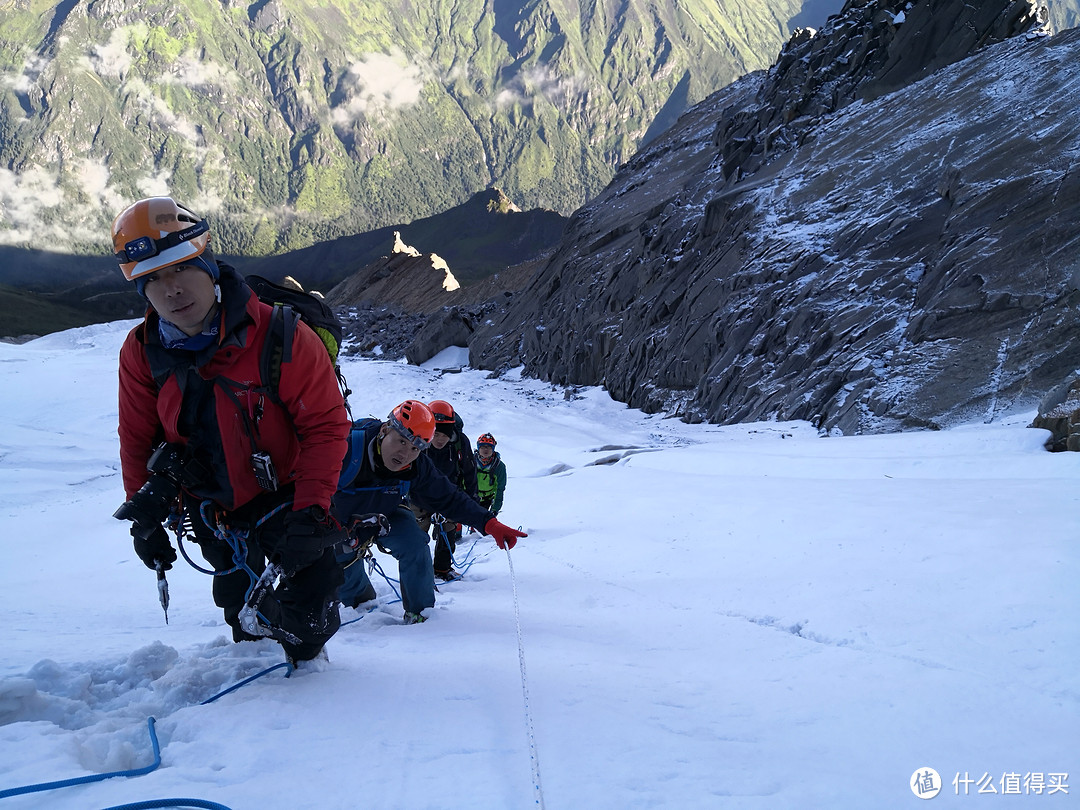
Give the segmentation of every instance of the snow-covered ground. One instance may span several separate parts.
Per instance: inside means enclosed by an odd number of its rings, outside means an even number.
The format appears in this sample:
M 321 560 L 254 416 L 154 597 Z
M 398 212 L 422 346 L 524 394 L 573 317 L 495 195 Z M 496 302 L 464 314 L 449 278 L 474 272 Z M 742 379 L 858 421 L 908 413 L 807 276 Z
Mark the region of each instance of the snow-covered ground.
M 1080 793 L 1080 629 L 1080 454 L 1048 454 L 1027 419 L 932 433 L 821 439 L 807 424 L 688 425 L 627 409 L 598 390 L 565 391 L 533 380 L 494 379 L 474 370 L 448 373 L 385 362 L 346 362 L 355 416 L 382 415 L 404 397 L 449 399 L 462 413 L 470 436 L 493 432 L 511 476 L 502 519 L 529 532 L 509 557 L 486 538 L 458 550 L 471 564 L 463 581 L 444 585 L 427 624 L 404 627 L 389 583 L 375 576 L 381 603 L 372 613 L 342 612 L 347 624 L 328 645 L 330 662 L 286 677 L 279 669 L 205 706 L 202 701 L 283 659 L 272 641 L 233 645 L 210 597 L 210 579 L 180 562 L 169 575 L 172 603 L 165 625 L 153 575 L 134 557 L 125 525 L 110 516 L 123 499 L 116 442 L 116 355 L 129 322 L 62 332 L 22 346 L 0 345 L 0 618 L 0 790 L 150 765 L 149 717 L 155 717 L 163 761 L 152 773 L 3 799 L 1 808 L 97 808 L 171 797 L 196 798 L 234 808 L 506 808 L 544 805 L 548 808 L 870 808 L 918 806 L 912 775 L 934 768 L 944 784 L 934 806 L 1069 808 Z M 516 582 L 527 677 L 525 702 L 514 603 Z

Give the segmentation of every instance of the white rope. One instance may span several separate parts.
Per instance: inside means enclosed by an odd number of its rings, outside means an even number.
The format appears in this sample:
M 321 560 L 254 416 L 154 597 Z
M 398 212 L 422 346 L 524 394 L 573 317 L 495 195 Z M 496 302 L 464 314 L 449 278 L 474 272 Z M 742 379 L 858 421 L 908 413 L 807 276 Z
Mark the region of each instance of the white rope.
M 534 792 L 534 805 L 542 810 L 544 806 L 543 794 L 540 775 L 539 761 L 530 708 L 530 701 L 527 677 L 517 588 L 512 559 L 510 555 L 510 550 L 506 549 L 513 589 L 515 621 L 516 620 L 520 671 L 523 691 L 525 720 L 527 736 L 529 743 Z

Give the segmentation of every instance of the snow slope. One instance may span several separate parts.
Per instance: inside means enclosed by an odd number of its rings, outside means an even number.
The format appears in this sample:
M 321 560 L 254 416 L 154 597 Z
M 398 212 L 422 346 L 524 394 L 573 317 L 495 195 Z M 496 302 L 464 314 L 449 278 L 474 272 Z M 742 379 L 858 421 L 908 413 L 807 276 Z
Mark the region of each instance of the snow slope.
M 205 706 L 200 702 L 283 659 L 271 641 L 233 645 L 210 597 L 209 579 L 181 562 L 170 574 L 170 623 L 165 626 L 153 577 L 132 554 L 127 530 L 110 516 L 123 499 L 116 442 L 116 355 L 130 321 L 64 332 L 21 346 L 0 345 L 0 536 L 5 560 L 0 578 L 0 789 L 146 766 L 152 759 L 146 718 L 155 717 L 163 761 L 153 773 L 3 799 L 0 808 L 99 808 L 165 797 L 194 797 L 234 808 L 505 808 L 534 806 L 539 794 L 547 808 L 849 808 L 918 806 L 911 777 L 929 766 L 945 782 L 935 806 L 1076 807 L 1080 643 L 1078 455 L 1043 452 L 1044 435 L 1017 422 L 930 433 L 823 439 L 805 423 L 693 426 L 630 410 L 596 389 L 566 390 L 531 380 L 437 371 L 453 359 L 442 355 L 423 369 L 377 361 L 346 362 L 355 416 L 382 415 L 404 397 L 447 398 L 462 412 L 469 436 L 493 432 L 511 476 L 501 518 L 530 532 L 508 558 L 487 537 L 458 551 L 471 564 L 463 581 L 444 585 L 427 624 L 403 627 L 390 584 L 376 575 L 381 605 L 370 613 L 342 610 L 347 623 L 328 646 L 330 662 L 285 677 L 279 669 Z M 514 606 L 516 582 L 529 702 L 525 709 Z M 541 792 L 530 768 L 529 720 L 533 727 Z

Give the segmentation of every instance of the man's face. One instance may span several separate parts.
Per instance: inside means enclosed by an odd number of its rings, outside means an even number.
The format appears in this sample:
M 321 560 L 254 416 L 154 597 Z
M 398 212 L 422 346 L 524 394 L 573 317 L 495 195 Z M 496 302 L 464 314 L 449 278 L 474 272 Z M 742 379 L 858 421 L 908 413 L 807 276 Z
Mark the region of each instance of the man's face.
M 392 472 L 402 471 L 410 466 L 420 453 L 420 449 L 416 447 L 407 439 L 392 428 L 386 427 L 380 442 L 380 452 L 383 464 Z
M 477 451 L 480 457 L 485 460 L 491 457 L 494 453 L 494 449 L 491 445 L 485 444 L 480 444 Z
M 436 430 L 430 444 L 437 449 L 443 449 L 448 444 L 451 439 L 451 436 L 438 430 Z
M 163 268 L 148 275 L 144 289 L 145 296 L 159 316 L 171 323 L 189 336 L 201 333 L 206 317 L 217 302 L 214 280 L 203 269 L 190 265 L 180 264 Z

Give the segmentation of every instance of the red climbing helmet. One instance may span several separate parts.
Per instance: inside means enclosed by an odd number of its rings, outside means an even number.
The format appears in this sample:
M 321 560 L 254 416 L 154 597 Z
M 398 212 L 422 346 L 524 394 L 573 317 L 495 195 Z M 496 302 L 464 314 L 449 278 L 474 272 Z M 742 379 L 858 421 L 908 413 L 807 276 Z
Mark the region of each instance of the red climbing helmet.
M 410 399 L 405 401 L 393 409 L 388 416 L 387 423 L 396 431 L 408 440 L 413 446 L 422 450 L 428 447 L 435 431 L 435 418 L 427 405 L 419 400 Z
M 450 403 L 444 400 L 435 400 L 427 404 L 434 417 L 436 423 L 453 423 L 455 416 L 454 410 Z
M 484 433 L 478 438 L 477 443 L 478 447 L 481 445 L 488 445 L 494 448 L 497 443 L 494 437 L 489 433 Z

